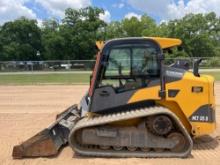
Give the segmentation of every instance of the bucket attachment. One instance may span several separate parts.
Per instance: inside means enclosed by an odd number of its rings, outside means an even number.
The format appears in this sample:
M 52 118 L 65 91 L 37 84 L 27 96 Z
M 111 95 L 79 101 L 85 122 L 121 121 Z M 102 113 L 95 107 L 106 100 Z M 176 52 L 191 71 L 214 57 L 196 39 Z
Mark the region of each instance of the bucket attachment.
M 59 149 L 63 144 L 62 142 L 57 145 L 56 144 L 54 141 L 49 129 L 45 129 L 33 137 L 29 139 L 20 145 L 14 146 L 13 151 L 13 155 L 12 153 L 13 158 L 31 157 L 46 156 L 52 156 L 57 154 Z
M 79 111 L 76 105 L 73 105 L 66 110 L 60 114 L 58 116 L 56 121 L 49 127 L 45 129 L 29 139 L 22 143 L 22 144 L 14 146 L 12 154 L 13 158 L 18 159 L 26 157 L 41 157 L 56 156 L 59 152 L 60 148 L 68 142 L 68 136 L 71 130 L 79 118 L 80 118 Z

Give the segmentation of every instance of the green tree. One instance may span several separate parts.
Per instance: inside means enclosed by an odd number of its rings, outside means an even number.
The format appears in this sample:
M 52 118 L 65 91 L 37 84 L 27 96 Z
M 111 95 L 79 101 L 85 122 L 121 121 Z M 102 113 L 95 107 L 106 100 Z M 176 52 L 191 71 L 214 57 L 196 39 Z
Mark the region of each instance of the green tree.
M 32 20 L 22 17 L 21 18 L 16 20 L 12 22 L 8 22 L 3 25 L 1 29 L 0 40 L 2 45 L 0 51 L 1 51 L 0 55 L 0 60 L 38 60 L 39 58 L 40 57 L 36 56 L 37 52 L 42 50 L 41 39 L 41 31 L 37 25 L 37 24 L 36 20 Z
M 37 21 L 28 19 L 23 17 L 14 21 L 8 22 L 1 26 L 0 27 L 0 60 L 67 60 L 74 59 L 78 60 L 89 59 L 93 59 L 96 52 L 95 43 L 98 40 L 106 40 L 114 38 L 127 37 L 150 36 L 154 36 L 178 38 L 182 39 L 184 51 L 178 51 L 174 48 L 172 57 L 187 56 L 187 55 L 196 57 L 213 56 L 220 56 L 220 19 L 215 13 L 201 14 L 189 14 L 180 19 L 173 20 L 159 24 L 157 24 L 155 20 L 145 14 L 139 19 L 135 17 L 129 18 L 131 19 L 126 18 L 120 21 L 113 21 L 107 25 L 103 20 L 100 19 L 100 14 L 104 14 L 104 10 L 96 7 L 88 7 L 77 10 L 69 8 L 65 12 L 65 16 L 61 24 L 55 19 L 51 19 L 44 21 L 41 30 L 37 25 Z M 40 51 L 41 55 L 40 57 L 35 55 Z
M 141 18 L 141 24 L 143 25 L 141 25 L 143 29 L 142 32 L 142 36 L 150 37 L 151 36 L 158 36 L 159 32 L 158 31 L 158 27 L 155 21 L 155 20 L 150 17 L 146 15 L 143 15 Z
M 54 18 L 46 20 L 43 21 L 43 25 L 41 29 L 45 31 L 43 32 L 50 31 L 55 31 L 59 30 L 59 24 L 58 20 L 57 20 Z
M 75 59 L 79 60 L 82 59 L 89 59 L 93 58 L 96 51 L 95 46 L 95 41 L 99 39 L 104 39 L 104 31 L 106 24 L 99 17 L 100 14 L 105 12 L 103 10 L 95 7 L 89 7 L 77 10 L 69 8 L 65 10 L 65 16 L 60 25 L 55 19 L 48 20 L 43 23 L 42 33 L 42 37 L 44 48 L 44 56 L 48 59 L 66 60 Z
M 122 30 L 123 30 L 125 35 L 130 37 L 147 36 L 153 36 L 157 35 L 157 25 L 155 21 L 155 20 L 150 17 L 146 15 L 141 16 L 141 19 L 139 19 L 136 17 L 126 18 L 121 22 L 122 24 Z
M 105 39 L 110 39 L 117 38 L 126 37 L 126 34 L 124 30 L 121 22 L 119 21 L 113 21 L 105 28 L 105 32 L 104 36 L 105 34 Z
M 63 20 L 63 24 L 60 28 L 60 32 L 62 37 L 64 37 L 66 42 L 65 43 L 66 54 L 69 58 L 70 59 L 90 59 L 94 57 L 96 51 L 95 44 L 96 40 L 100 39 L 100 37 L 98 37 L 98 32 L 106 26 L 106 23 L 99 18 L 101 13 L 103 14 L 105 10 L 94 7 L 88 7 L 86 8 L 77 10 L 68 8 L 65 12 L 65 17 Z M 103 38 L 104 40 L 104 35 Z
M 127 18 L 123 19 L 122 22 L 122 27 L 126 35 L 127 36 L 131 37 L 135 37 L 142 36 L 143 27 L 141 21 L 137 19 L 139 18 L 134 17 L 129 18 L 131 19 Z
M 61 36 L 60 31 L 60 26 L 58 21 L 54 19 L 50 19 L 43 22 L 42 31 L 42 42 L 44 50 L 43 51 L 44 58 L 47 60 L 62 60 L 67 59 L 69 58 L 65 56 L 65 39 Z
M 3 59 L 3 44 L 1 40 L 0 41 L 0 60 Z M 1 35 L 2 31 L 1 28 L 2 28 L 0 25 L 0 39 L 1 37 L 2 33 Z
M 216 18 L 218 17 L 214 13 L 211 13 L 207 14 L 189 14 L 182 18 L 182 19 L 170 21 L 166 25 L 162 24 L 160 29 L 163 29 L 163 36 L 174 37 L 179 38 L 183 40 L 183 47 L 186 53 L 191 56 L 196 57 L 215 56 L 220 53 L 219 52 L 219 48 L 220 44 L 219 40 L 220 24 L 220 18 Z

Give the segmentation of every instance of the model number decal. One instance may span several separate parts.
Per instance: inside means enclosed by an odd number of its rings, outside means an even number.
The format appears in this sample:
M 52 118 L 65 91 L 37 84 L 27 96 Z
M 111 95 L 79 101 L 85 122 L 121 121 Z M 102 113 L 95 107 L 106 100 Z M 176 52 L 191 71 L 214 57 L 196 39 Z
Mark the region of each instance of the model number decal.
M 195 121 L 208 122 L 209 121 L 209 117 L 207 116 L 199 116 L 195 115 L 191 117 L 191 121 Z
M 211 123 L 215 121 L 215 112 L 212 106 L 213 105 L 207 104 L 205 105 L 203 105 L 196 110 L 189 118 L 190 121 L 195 122 L 211 122 Z

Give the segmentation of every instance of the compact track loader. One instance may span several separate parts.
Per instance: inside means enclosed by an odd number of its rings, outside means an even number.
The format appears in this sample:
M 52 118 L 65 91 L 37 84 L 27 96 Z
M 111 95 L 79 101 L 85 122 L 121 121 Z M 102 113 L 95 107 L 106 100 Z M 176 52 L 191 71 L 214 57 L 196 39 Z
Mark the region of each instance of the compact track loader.
M 89 90 L 82 99 L 79 106 L 73 105 L 57 116 L 56 121 L 50 126 L 33 137 L 13 148 L 13 158 L 36 157 L 41 157 L 54 156 L 58 154 L 61 147 L 68 143 L 75 153 L 85 156 L 112 157 L 187 157 L 191 152 L 193 145 L 192 138 L 211 133 L 216 129 L 215 114 L 214 81 L 213 77 L 206 75 L 199 75 L 198 68 L 200 60 L 195 61 L 193 71 L 189 71 L 180 65 L 164 66 L 164 50 L 181 45 L 181 40 L 177 39 L 150 37 L 139 37 L 137 38 L 128 38 L 116 39 L 105 42 L 98 42 L 97 45 L 100 50 L 97 56 L 96 63 L 91 78 Z

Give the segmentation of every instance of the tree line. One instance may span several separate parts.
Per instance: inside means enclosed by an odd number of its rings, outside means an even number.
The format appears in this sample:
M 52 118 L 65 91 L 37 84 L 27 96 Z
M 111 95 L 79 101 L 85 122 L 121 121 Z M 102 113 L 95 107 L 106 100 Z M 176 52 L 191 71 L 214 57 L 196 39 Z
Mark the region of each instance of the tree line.
M 82 60 L 93 59 L 96 52 L 95 41 L 100 40 L 106 40 L 114 38 L 125 37 L 151 36 L 168 37 L 179 38 L 183 40 L 183 51 L 173 50 L 172 57 L 181 57 L 185 56 L 198 57 L 211 57 L 216 56 L 220 57 L 220 18 L 213 12 L 206 14 L 189 14 L 182 18 L 168 21 L 159 24 L 152 18 L 147 15 L 144 15 L 139 19 L 135 17 L 130 18 L 125 18 L 120 21 L 113 21 L 108 24 L 101 20 L 99 16 L 104 13 L 104 10 L 96 7 L 89 7 L 77 10 L 70 8 L 66 9 L 64 17 L 61 22 L 55 19 L 49 19 L 44 21 L 41 27 L 37 26 L 37 20 L 29 19 L 22 17 L 16 20 L 4 23 L 0 28 L 0 61 L 10 61 L 47 60 Z

